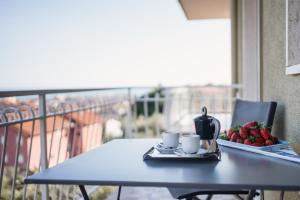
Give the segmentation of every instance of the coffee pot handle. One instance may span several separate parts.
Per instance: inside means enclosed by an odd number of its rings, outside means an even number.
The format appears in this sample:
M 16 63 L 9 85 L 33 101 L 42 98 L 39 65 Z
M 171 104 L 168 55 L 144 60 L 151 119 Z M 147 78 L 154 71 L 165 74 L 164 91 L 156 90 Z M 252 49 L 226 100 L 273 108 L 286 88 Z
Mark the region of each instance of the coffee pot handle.
M 214 118 L 213 119 L 211 123 L 214 125 L 215 129 L 215 131 L 213 137 L 214 140 L 218 139 L 221 127 L 220 125 L 220 121 L 218 119 Z
M 214 118 L 213 117 L 211 124 L 212 125 L 214 125 L 215 131 L 213 137 L 213 139 L 211 143 L 207 149 L 207 150 L 209 153 L 216 152 L 217 148 L 217 145 L 216 140 L 218 139 L 220 131 L 220 123 L 218 119 Z

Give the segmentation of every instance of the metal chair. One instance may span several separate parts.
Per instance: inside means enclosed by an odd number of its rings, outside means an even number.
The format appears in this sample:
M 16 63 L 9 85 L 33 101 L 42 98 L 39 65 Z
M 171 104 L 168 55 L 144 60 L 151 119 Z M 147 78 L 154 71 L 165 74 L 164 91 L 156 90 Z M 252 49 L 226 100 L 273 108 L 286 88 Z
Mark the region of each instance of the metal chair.
M 272 128 L 274 118 L 277 105 L 277 103 L 275 102 L 263 102 L 247 101 L 239 99 L 237 99 L 235 103 L 235 106 L 233 114 L 232 119 L 231 127 L 234 127 L 238 125 L 243 124 L 247 122 L 254 121 L 262 122 L 268 127 Z
M 268 127 L 272 127 L 276 109 L 278 103 L 274 102 L 262 102 L 248 101 L 237 99 L 235 103 L 234 111 L 233 113 L 231 127 L 234 127 L 241 124 L 252 121 L 256 121 L 264 123 Z M 207 200 L 211 199 L 214 194 L 229 194 L 236 195 L 237 198 L 243 199 L 238 195 L 248 195 L 248 199 L 252 199 L 255 195 L 259 194 L 254 190 L 206 190 L 199 188 L 193 188 L 189 189 L 185 188 L 167 188 L 172 196 L 177 199 L 184 199 L 191 200 L 198 199 L 196 195 L 208 195 Z

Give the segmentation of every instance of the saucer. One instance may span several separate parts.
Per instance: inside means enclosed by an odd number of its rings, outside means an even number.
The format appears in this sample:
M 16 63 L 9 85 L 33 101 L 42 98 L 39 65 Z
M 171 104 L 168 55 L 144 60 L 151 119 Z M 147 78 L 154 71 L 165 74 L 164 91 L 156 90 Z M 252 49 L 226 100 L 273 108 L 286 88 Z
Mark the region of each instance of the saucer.
M 197 153 L 191 153 L 193 154 L 187 153 L 185 153 L 182 148 L 177 148 L 174 152 L 176 155 L 184 157 L 200 157 L 208 152 L 207 150 L 200 148 L 199 149 Z
M 158 144 L 154 146 L 156 150 L 157 149 L 160 153 L 165 154 L 173 154 L 176 149 L 182 145 L 180 144 L 179 143 L 178 147 L 169 147 L 163 146 L 165 145 L 161 142 L 159 143 Z

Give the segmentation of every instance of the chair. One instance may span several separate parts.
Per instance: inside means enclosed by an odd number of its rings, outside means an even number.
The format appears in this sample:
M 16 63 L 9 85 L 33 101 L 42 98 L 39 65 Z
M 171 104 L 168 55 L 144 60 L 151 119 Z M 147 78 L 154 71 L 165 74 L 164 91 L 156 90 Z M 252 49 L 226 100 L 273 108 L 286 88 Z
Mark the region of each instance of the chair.
M 278 103 L 274 102 L 262 102 L 248 101 L 237 99 L 235 103 L 234 111 L 233 113 L 231 127 L 242 124 L 252 121 L 256 121 L 264 123 L 268 127 L 272 127 L 276 109 Z M 185 188 L 167 188 L 172 196 L 177 199 L 188 199 L 190 200 L 195 199 L 199 199 L 195 196 L 200 195 L 208 195 L 207 199 L 211 199 L 213 194 L 233 194 L 240 198 L 238 195 L 243 194 L 247 194 L 253 197 L 257 194 L 255 190 L 236 190 L 238 191 L 232 190 L 202 190 L 199 188 L 193 188 L 189 189 Z
M 235 106 L 233 114 L 232 119 L 231 127 L 234 127 L 238 125 L 243 124 L 247 122 L 254 121 L 263 122 L 266 126 L 271 128 L 272 127 L 276 109 L 278 103 L 274 102 L 262 102 L 248 101 L 237 99 L 235 103 Z

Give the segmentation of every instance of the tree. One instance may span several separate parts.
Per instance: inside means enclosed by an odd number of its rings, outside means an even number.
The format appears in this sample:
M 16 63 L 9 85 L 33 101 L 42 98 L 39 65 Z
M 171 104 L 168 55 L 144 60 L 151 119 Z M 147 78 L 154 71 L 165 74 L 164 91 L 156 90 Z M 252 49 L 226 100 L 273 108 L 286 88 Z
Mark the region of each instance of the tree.
M 155 98 L 155 95 L 158 94 L 160 99 L 166 96 L 163 94 L 163 89 L 161 88 L 157 88 L 151 91 L 147 94 L 141 96 L 141 99 L 145 98 L 148 94 L 148 98 Z M 152 116 L 154 114 L 155 110 L 155 102 L 151 100 L 152 101 L 147 101 L 148 112 L 148 116 Z M 136 101 L 137 112 L 137 116 L 142 115 L 144 115 L 144 102 L 142 101 L 138 101 L 137 103 Z M 158 105 L 158 109 L 159 113 L 162 113 L 163 111 L 163 101 L 159 101 Z

